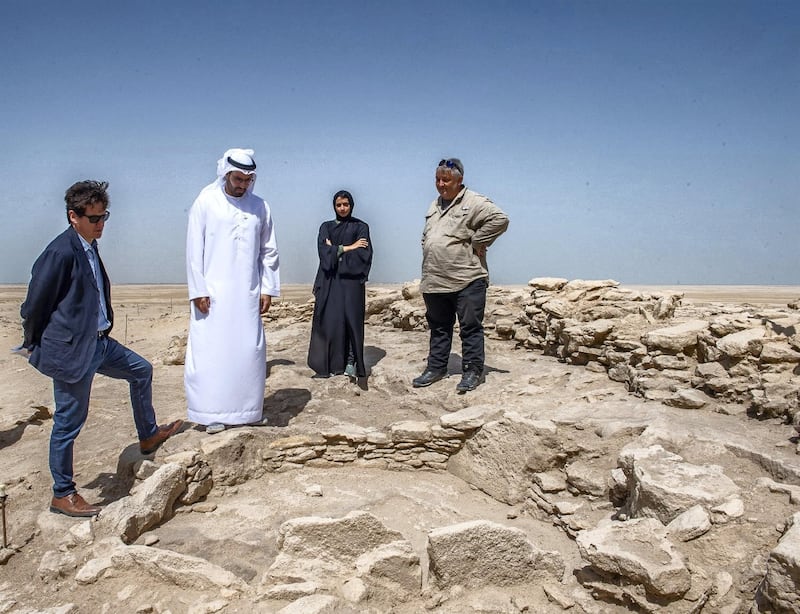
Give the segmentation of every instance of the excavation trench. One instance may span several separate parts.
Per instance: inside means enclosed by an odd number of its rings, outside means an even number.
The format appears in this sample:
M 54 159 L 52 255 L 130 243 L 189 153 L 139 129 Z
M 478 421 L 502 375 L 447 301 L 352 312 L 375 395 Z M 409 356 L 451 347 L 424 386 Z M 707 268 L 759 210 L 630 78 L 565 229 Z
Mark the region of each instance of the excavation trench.
M 419 593 L 411 597 L 405 590 L 355 598 L 364 610 L 411 612 L 432 599 L 455 605 L 473 594 L 484 595 L 488 589 L 477 577 L 474 585 L 457 589 L 431 574 L 428 547 L 432 532 L 478 520 L 520 530 L 538 550 L 556 553 L 564 565 L 562 575 L 541 573 L 535 581 L 500 583 L 502 593 L 519 603 L 552 603 L 553 590 L 589 601 L 601 596 L 604 611 L 626 611 L 628 596 L 603 593 L 601 580 L 628 586 L 627 591 L 642 595 L 642 604 L 671 603 L 627 579 L 595 577 L 576 544 L 575 536 L 615 519 L 631 517 L 630 495 L 611 479 L 625 447 L 660 448 L 688 466 L 713 460 L 721 470 L 719 476 L 730 476 L 733 491 L 752 515 L 744 521 L 738 516 L 715 521 L 726 528 L 701 540 L 678 542 L 683 558 L 691 558 L 694 568 L 702 567 L 706 593 L 713 588 L 708 578 L 739 565 L 744 569 L 765 552 L 764 532 L 774 529 L 774 519 L 789 517 L 792 512 L 787 495 L 752 486 L 769 477 L 758 460 L 735 446 L 732 451 L 695 428 L 691 439 L 661 429 L 671 421 L 668 415 L 655 420 L 637 401 L 617 410 L 613 421 L 567 409 L 554 421 L 478 406 L 443 415 L 438 421 L 400 421 L 384 431 L 341 423 L 310 434 L 278 428 L 239 428 L 211 437 L 197 430 L 182 433 L 171 448 L 160 452 L 155 464 L 137 462 L 130 467 L 141 478 L 151 473 L 158 464 L 180 463 L 186 467 L 188 487 L 169 520 L 136 538 L 135 542 L 203 559 L 234 574 L 252 589 L 256 601 L 274 608 L 305 594 L 349 593 L 340 587 L 351 581 L 345 571 L 336 583 L 322 582 L 322 587 L 308 587 L 315 579 L 315 560 L 293 565 L 300 575 L 288 578 L 280 570 L 283 525 L 302 519 L 342 519 L 355 512 L 367 512 L 388 530 L 401 534 L 419 558 Z M 335 558 L 328 540 L 336 541 L 340 525 L 331 525 L 315 546 Z M 191 501 L 192 484 L 214 482 L 206 495 Z

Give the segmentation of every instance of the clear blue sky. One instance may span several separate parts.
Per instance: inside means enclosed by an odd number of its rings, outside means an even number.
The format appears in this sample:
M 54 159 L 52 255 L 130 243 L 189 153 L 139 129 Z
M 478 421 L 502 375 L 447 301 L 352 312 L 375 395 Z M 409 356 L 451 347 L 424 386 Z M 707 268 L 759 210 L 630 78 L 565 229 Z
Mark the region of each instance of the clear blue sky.
M 214 178 L 216 161 L 228 147 L 252 147 L 260 169 L 256 191 L 270 203 L 276 223 L 283 283 L 311 283 L 317 265 L 315 241 L 318 224 L 332 217 L 331 195 L 342 187 L 356 198 L 356 215 L 370 224 L 375 252 L 372 282 L 401 282 L 419 277 L 422 218 L 435 193 L 434 168 L 440 157 L 461 157 L 467 186 L 492 198 L 512 218 L 509 230 L 488 253 L 494 283 L 521 284 L 533 277 L 612 278 L 630 284 L 799 284 L 800 276 L 800 4 L 795 0 L 460 2 L 271 1 L 5 2 L 0 32 L 0 172 L 3 214 L 0 283 L 27 282 L 33 259 L 65 225 L 62 194 L 73 181 L 89 178 L 109 180 L 112 214 L 100 246 L 114 283 L 183 283 L 186 212 L 200 189 Z

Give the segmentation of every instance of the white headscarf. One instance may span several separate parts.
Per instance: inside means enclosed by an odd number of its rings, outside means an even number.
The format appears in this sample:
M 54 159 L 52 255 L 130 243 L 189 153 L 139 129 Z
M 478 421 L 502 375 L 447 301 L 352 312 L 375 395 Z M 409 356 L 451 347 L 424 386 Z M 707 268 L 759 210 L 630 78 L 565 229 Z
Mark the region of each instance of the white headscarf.
M 217 163 L 217 169 L 218 183 L 224 186 L 225 180 L 225 176 L 232 171 L 237 171 L 247 175 L 253 175 L 253 180 L 248 187 L 246 193 L 252 193 L 256 179 L 256 163 L 254 159 L 254 150 L 250 149 L 233 148 L 226 151 Z

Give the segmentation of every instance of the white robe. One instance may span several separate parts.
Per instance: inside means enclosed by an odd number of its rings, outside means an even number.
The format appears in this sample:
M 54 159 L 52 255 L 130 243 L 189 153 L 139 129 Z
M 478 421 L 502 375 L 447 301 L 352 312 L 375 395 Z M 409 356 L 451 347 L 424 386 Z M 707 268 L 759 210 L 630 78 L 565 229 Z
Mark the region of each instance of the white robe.
M 266 351 L 264 330 L 259 311 L 260 295 L 280 296 L 278 251 L 269 205 L 250 191 L 238 199 L 224 193 L 223 181 L 218 181 L 201 190 L 190 211 L 187 238 L 187 271 L 189 299 L 210 296 L 210 311 L 204 315 L 192 304 L 185 367 L 185 384 L 189 420 L 204 425 L 216 422 L 231 425 L 252 423 L 262 418 L 266 371 Z

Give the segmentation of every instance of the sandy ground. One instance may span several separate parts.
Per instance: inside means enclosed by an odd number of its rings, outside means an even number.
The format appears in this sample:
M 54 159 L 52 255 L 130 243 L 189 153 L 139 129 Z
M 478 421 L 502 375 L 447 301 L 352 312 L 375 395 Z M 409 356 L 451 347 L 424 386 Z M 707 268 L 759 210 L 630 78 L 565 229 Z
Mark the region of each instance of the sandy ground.
M 309 323 L 267 323 L 269 374 L 265 404 L 271 415 L 269 431 L 281 434 L 312 432 L 327 426 L 346 423 L 383 429 L 398 420 L 436 420 L 442 413 L 481 402 L 526 412 L 530 416 L 550 419 L 558 414 L 564 424 L 600 416 L 612 406 L 615 420 L 626 413 L 640 417 L 645 406 L 654 423 L 660 420 L 694 436 L 706 432 L 708 440 L 732 441 L 738 439 L 791 459 L 796 455 L 788 440 L 792 428 L 774 421 L 756 422 L 744 415 L 690 414 L 633 399 L 622 386 L 597 373 L 528 352 L 512 352 L 506 342 L 487 340 L 487 382 L 472 394 L 455 394 L 456 376 L 427 389 L 412 389 L 409 381 L 423 369 L 428 334 L 367 327 L 366 352 L 372 373 L 368 388 L 359 388 L 345 378 L 313 379 L 305 363 Z M 424 556 L 425 534 L 433 528 L 474 519 L 489 519 L 523 528 L 540 546 L 561 551 L 569 566 L 579 564 L 574 543 L 555 527 L 519 513 L 446 472 L 399 473 L 364 469 L 306 470 L 270 475 L 234 489 L 216 489 L 208 496 L 216 511 L 208 514 L 181 514 L 155 531 L 159 547 L 208 558 L 250 582 L 257 580 L 275 557 L 278 528 L 283 521 L 303 515 L 338 516 L 359 508 L 373 512 L 388 526 L 402 532 Z M 104 584 L 80 587 L 68 576 L 56 582 L 38 580 L 37 568 L 45 551 L 57 549 L 74 520 L 46 512 L 51 484 L 47 461 L 52 395 L 51 382 L 6 349 L 0 356 L 0 482 L 8 484 L 8 538 L 20 551 L 0 568 L 0 604 L 11 599 L 19 607 L 52 607 L 70 602 L 78 604 L 76 612 L 167 611 L 178 614 L 208 598 L 149 578 L 124 576 Z M 182 366 L 166 366 L 160 362 L 172 337 L 186 333 L 188 312 L 185 285 L 131 285 L 114 287 L 115 337 L 154 362 L 154 395 L 160 423 L 186 416 Z M 89 420 L 76 443 L 75 470 L 79 489 L 89 501 L 106 504 L 126 495 L 129 486 L 117 477 L 117 465 L 125 449 L 137 443 L 124 383 L 97 376 L 93 389 Z M 731 568 L 749 567 L 752 554 L 764 550 L 758 539 L 775 544 L 775 527 L 791 514 L 791 507 L 776 499 L 754 496 L 746 502 L 753 524 L 728 531 L 725 540 L 712 544 L 709 556 L 732 557 Z M 800 298 L 800 286 L 689 286 L 658 288 L 683 293 L 686 301 L 783 304 Z M 749 461 L 725 453 L 720 445 L 687 447 L 695 462 L 717 462 L 746 489 L 765 473 Z M 1 286 L 0 291 L 0 347 L 10 348 L 20 342 L 19 305 L 24 298 L 25 286 Z M 207 434 L 190 426 L 167 444 L 167 452 L 192 447 Z M 311 298 L 310 285 L 288 285 L 279 301 L 306 302 Z M 285 603 L 255 605 L 246 601 L 230 603 L 222 612 L 275 611 Z M 525 597 L 540 606 L 538 612 L 558 612 L 535 586 Z M 320 485 L 326 496 L 312 499 L 303 494 L 310 484 Z M 420 602 L 393 611 L 399 614 L 420 611 Z M 127 586 L 147 584 L 147 590 L 131 591 Z M 453 374 L 458 372 L 457 360 L 450 367 Z

